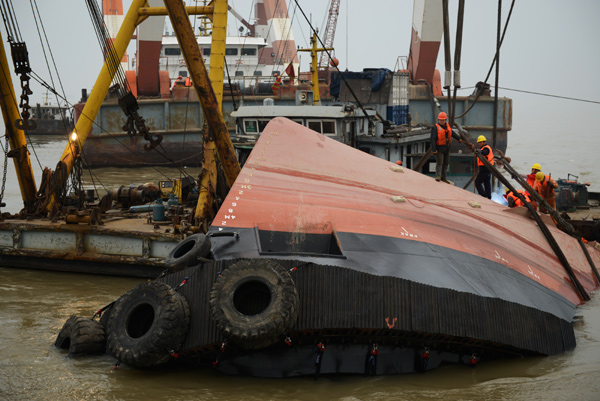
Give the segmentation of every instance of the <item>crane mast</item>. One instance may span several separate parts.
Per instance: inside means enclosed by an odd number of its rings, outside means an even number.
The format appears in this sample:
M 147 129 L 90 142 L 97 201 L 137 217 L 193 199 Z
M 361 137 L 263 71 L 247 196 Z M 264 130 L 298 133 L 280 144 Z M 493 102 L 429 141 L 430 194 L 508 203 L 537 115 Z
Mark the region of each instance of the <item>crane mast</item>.
M 339 13 L 340 0 L 331 0 L 328 16 L 327 22 L 324 35 L 324 48 L 332 48 L 334 39 L 337 22 L 338 17 Z M 326 68 L 328 60 L 327 59 L 328 57 L 326 52 L 322 52 L 319 59 L 318 68 L 321 69 Z

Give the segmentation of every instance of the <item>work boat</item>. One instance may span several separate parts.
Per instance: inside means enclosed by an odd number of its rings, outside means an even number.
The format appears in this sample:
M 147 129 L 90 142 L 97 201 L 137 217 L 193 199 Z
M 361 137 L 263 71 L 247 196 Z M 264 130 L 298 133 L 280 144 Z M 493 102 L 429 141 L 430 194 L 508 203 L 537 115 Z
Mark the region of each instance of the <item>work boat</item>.
M 499 358 L 558 354 L 576 347 L 572 324 L 576 309 L 598 286 L 596 266 L 600 264 L 600 250 L 595 242 L 584 244 L 551 225 L 547 228 L 568 260 L 569 269 L 565 269 L 535 222 L 528 217 L 524 208 L 509 209 L 490 200 L 357 150 L 284 118 L 275 118 L 266 126 L 207 233 L 190 236 L 174 249 L 166 263 L 171 272 L 156 280 L 141 284 L 101 310 L 100 321 L 71 316 L 61 331 L 55 344 L 74 353 L 104 351 L 104 337 L 110 352 L 118 361 L 141 369 L 170 362 L 211 367 L 225 373 L 271 377 L 342 373 L 391 374 L 430 370 L 444 363 L 472 365 Z M 83 326 L 96 336 L 79 336 Z

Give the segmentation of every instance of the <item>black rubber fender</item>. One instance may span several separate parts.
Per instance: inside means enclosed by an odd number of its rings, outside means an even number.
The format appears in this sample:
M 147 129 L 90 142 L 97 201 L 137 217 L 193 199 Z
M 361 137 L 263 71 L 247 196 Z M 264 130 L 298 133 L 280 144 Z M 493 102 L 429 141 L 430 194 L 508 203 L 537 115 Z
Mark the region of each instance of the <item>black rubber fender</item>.
M 106 352 L 106 343 L 104 327 L 98 322 L 85 317 L 73 315 L 65 323 L 61 329 L 54 344 L 58 348 L 63 349 L 67 349 L 70 356 L 79 355 L 83 355 L 102 354 Z
M 190 309 L 186 299 L 167 284 L 156 281 L 141 284 L 131 290 L 118 299 L 113 306 L 108 320 L 107 341 L 109 352 L 123 363 L 136 368 L 144 368 L 159 365 L 168 361 L 172 352 L 178 351 L 182 345 L 189 329 L 190 321 Z
M 198 258 L 204 258 L 210 253 L 211 247 L 210 239 L 203 234 L 193 234 L 177 244 L 168 255 L 165 260 L 165 268 L 172 272 L 181 270 L 198 264 Z
M 279 264 L 271 260 L 263 259 L 249 259 L 237 262 L 226 269 L 213 285 L 210 297 L 211 315 L 221 333 L 229 340 L 236 343 L 244 349 L 258 349 L 265 348 L 281 340 L 283 335 L 294 326 L 298 317 L 299 299 L 294 282 L 288 271 Z

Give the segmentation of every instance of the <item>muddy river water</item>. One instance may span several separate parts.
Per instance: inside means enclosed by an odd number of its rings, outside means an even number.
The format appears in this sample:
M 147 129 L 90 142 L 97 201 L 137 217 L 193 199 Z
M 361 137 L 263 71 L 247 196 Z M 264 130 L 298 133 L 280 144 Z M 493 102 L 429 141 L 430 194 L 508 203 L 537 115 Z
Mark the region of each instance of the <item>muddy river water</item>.
M 581 307 L 575 327 L 578 346 L 575 350 L 554 357 L 519 359 L 485 363 L 473 368 L 462 366 L 445 366 L 425 374 L 372 377 L 355 376 L 288 379 L 262 379 L 227 376 L 208 369 L 181 371 L 158 370 L 146 371 L 133 370 L 123 365 L 114 371 L 115 359 L 108 356 L 72 359 L 52 345 L 66 318 L 73 314 L 89 316 L 140 282 L 136 279 L 86 275 L 0 267 L 0 400 L 276 400 L 438 400 L 600 400 L 600 294 L 594 294 L 592 301 Z M 178 174 L 173 171 L 105 169 L 94 178 L 108 188 L 131 183 L 139 184 Z M 554 176 L 566 178 L 566 172 L 581 173 L 583 179 L 592 183 L 592 188 L 600 191 L 600 175 L 595 169 L 590 169 L 586 158 L 579 159 L 565 149 L 556 154 L 557 166 L 564 157 L 569 170 L 559 171 Z M 37 138 L 36 154 L 32 158 L 39 185 L 39 165 L 53 167 L 64 146 L 64 142 L 55 139 Z M 5 201 L 9 206 L 2 211 L 17 212 L 22 205 L 14 173 L 9 165 Z M 526 172 L 535 154 L 529 154 L 531 147 L 524 143 L 521 155 L 513 153 L 513 166 Z

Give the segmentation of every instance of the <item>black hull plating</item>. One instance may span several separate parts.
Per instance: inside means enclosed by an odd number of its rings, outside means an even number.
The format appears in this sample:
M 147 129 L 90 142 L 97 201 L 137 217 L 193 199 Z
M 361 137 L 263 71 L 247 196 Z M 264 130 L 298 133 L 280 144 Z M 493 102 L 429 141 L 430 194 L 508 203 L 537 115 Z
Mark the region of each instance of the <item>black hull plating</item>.
M 160 279 L 174 288 L 188 276 L 188 282 L 179 290 L 189 302 L 191 314 L 190 329 L 180 352 L 181 360 L 209 367 L 218 360 L 217 369 L 227 373 L 272 377 L 280 377 L 316 374 L 316 347 L 319 342 L 325 345 L 319 374 L 346 373 L 396 374 L 435 368 L 442 362 L 468 363 L 474 352 L 480 360 L 527 355 L 549 355 L 561 353 L 575 347 L 574 331 L 570 322 L 539 310 L 512 302 L 427 285 L 404 279 L 370 274 L 342 267 L 294 261 L 277 261 L 290 271 L 300 298 L 299 317 L 288 334 L 292 345 L 286 345 L 284 334 L 279 343 L 263 350 L 249 351 L 229 342 L 221 352 L 221 345 L 226 340 L 218 331 L 210 313 L 209 297 L 211 288 L 219 272 L 236 262 L 232 260 L 200 265 Z M 373 344 L 377 344 L 379 352 L 374 369 L 366 369 Z M 424 365 L 421 356 L 427 347 L 431 356 Z

